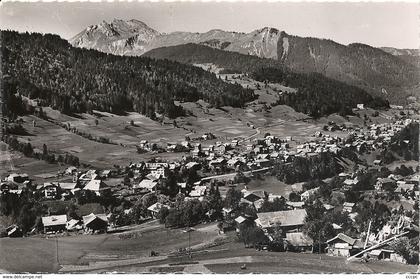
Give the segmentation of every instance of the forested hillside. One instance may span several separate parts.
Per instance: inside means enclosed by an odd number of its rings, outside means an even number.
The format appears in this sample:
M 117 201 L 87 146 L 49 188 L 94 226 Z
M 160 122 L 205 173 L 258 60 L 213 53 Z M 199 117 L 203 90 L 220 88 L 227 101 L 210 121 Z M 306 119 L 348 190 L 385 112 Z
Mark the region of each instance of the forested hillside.
M 243 73 L 248 74 L 258 81 L 266 81 L 280 83 L 286 86 L 297 88 L 298 92 L 294 94 L 282 94 L 279 104 L 285 104 L 291 106 L 297 111 L 306 113 L 316 117 L 336 112 L 344 114 L 350 112 L 351 108 L 355 107 L 357 103 L 362 103 L 373 108 L 383 107 L 385 108 L 389 106 L 388 102 L 380 98 L 373 97 L 363 89 L 353 86 L 348 85 L 342 82 L 328 78 L 318 73 L 305 74 L 292 72 L 284 67 L 280 62 L 272 59 L 265 59 L 254 56 L 219 50 L 201 45 L 189 44 L 177 46 L 155 49 L 143 55 L 155 58 L 165 59 L 169 59 L 183 63 L 212 63 L 230 72 Z
M 201 98 L 212 104 L 218 104 L 239 107 L 254 99 L 253 91 L 245 89 L 238 85 L 225 83 L 214 75 L 196 67 L 166 60 L 160 60 L 144 57 L 127 57 L 110 55 L 92 50 L 81 49 L 73 47 L 66 41 L 55 35 L 43 35 L 35 33 L 20 33 L 9 31 L 2 31 L 2 58 L 5 99 L 16 102 L 16 98 L 10 96 L 16 93 L 35 99 L 64 113 L 88 112 L 94 109 L 116 113 L 127 111 L 136 111 L 153 118 L 156 113 L 161 113 L 169 117 L 175 117 L 183 114 L 182 109 L 174 104 L 174 100 L 189 101 L 195 101 Z M 20 107 L 14 103 L 11 109 Z

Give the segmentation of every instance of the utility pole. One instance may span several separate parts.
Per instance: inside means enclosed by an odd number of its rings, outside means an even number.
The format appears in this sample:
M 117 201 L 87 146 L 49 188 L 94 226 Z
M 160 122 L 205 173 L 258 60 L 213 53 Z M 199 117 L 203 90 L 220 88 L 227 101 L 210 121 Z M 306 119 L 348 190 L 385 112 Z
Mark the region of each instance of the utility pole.
M 58 236 L 56 236 L 56 259 L 58 266 L 60 265 L 59 260 L 58 245 Z
M 187 233 L 188 233 L 188 244 L 189 258 L 192 258 L 191 243 L 191 232 L 196 230 L 190 227 L 182 232 Z

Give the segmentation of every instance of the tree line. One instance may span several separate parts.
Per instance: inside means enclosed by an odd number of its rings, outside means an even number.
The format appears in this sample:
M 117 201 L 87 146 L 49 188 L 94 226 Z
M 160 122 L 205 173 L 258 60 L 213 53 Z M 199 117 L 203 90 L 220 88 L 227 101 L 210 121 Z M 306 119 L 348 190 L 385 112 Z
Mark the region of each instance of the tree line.
M 254 79 L 264 82 L 268 82 L 279 83 L 283 85 L 298 89 L 297 93 L 289 94 L 283 93 L 280 97 L 280 101 L 276 104 L 285 104 L 291 106 L 297 111 L 306 113 L 312 116 L 317 117 L 333 113 L 351 114 L 351 108 L 355 107 L 357 103 L 362 103 L 373 108 L 388 108 L 390 104 L 386 100 L 372 96 L 363 89 L 329 78 L 317 73 L 299 73 L 290 71 L 284 64 L 277 60 L 260 58 L 255 56 L 219 50 L 205 46 L 192 44 L 154 49 L 143 55 L 163 59 L 169 59 L 183 63 L 212 63 L 222 68 L 224 73 L 242 73 L 247 74 Z
M 214 75 L 199 68 L 165 60 L 160 60 L 144 57 L 127 57 L 111 55 L 92 50 L 75 48 L 57 35 L 32 33 L 20 33 L 12 31 L 2 31 L 2 60 L 5 86 L 4 91 L 5 99 L 14 101 L 12 95 L 20 95 L 39 100 L 39 105 L 46 105 L 67 114 L 82 112 L 90 112 L 95 109 L 115 113 L 122 113 L 126 111 L 135 111 L 153 118 L 159 113 L 174 118 L 184 114 L 182 107 L 175 105 L 173 100 L 184 101 L 195 101 L 203 99 L 213 105 L 222 106 L 226 105 L 240 107 L 255 98 L 254 92 L 237 85 L 226 83 Z M 22 109 L 9 102 L 9 108 L 18 111 Z

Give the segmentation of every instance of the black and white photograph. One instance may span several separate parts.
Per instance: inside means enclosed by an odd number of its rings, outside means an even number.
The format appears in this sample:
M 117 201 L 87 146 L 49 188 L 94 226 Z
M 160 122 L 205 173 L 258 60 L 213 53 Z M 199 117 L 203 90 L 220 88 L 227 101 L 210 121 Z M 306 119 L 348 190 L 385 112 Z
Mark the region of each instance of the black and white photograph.
M 419 271 L 419 216 L 420 2 L 244 2 L 111 1 L 29 2 L 1 1 L 0 10 L 0 276 L 30 274 L 35 276 L 100 274 L 104 276 L 140 274 L 145 275 L 191 274 L 213 276 L 220 274 L 277 274 L 377 274 L 398 274 L 407 279 L 416 279 Z

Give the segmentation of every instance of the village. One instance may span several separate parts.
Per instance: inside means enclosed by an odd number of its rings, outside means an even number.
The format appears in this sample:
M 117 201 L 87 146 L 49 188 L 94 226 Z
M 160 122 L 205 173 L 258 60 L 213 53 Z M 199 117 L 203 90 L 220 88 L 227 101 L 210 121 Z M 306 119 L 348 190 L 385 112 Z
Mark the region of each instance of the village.
M 348 127 L 331 122 L 305 142 L 297 142 L 288 136 L 280 138 L 269 134 L 247 139 L 239 138 L 224 142 L 209 133 L 195 139 L 186 138 L 183 142 L 168 142 L 166 148 L 144 140 L 139 142 L 138 152 L 156 154 L 156 159 L 144 162 L 132 162 L 126 166 L 100 170 L 69 167 L 48 182 L 38 183 L 26 174 L 11 173 L 0 182 L 3 215 L 16 214 L 17 206 L 27 206 L 27 212 L 20 213 L 20 221 L 7 227 L 0 234 L 4 237 L 29 237 L 37 235 L 52 235 L 65 237 L 63 233 L 84 235 L 118 232 L 123 228 L 156 220 L 168 228 L 192 228 L 199 224 L 217 222 L 218 234 L 233 234 L 247 246 L 259 250 L 325 253 L 331 256 L 357 258 L 364 261 L 381 260 L 418 265 L 418 254 L 413 253 L 413 239 L 418 241 L 418 219 L 419 181 L 418 166 L 414 169 L 401 163 L 391 170 L 384 166 L 398 160 L 386 152 L 399 146 L 402 158 L 407 156 L 412 137 L 408 130 L 418 126 L 418 121 L 403 117 L 390 123 L 374 124 L 363 127 Z M 258 189 L 248 189 L 249 181 L 262 180 L 269 175 L 292 186 L 287 196 L 262 188 Z M 180 161 L 167 161 L 159 159 L 159 152 L 187 152 Z M 339 130 L 346 133 L 346 137 L 332 136 L 328 133 L 333 130 Z M 201 140 L 213 140 L 214 144 L 202 145 Z M 191 248 L 184 246 L 183 253 L 191 252 Z M 400 248 L 410 242 L 410 247 Z

